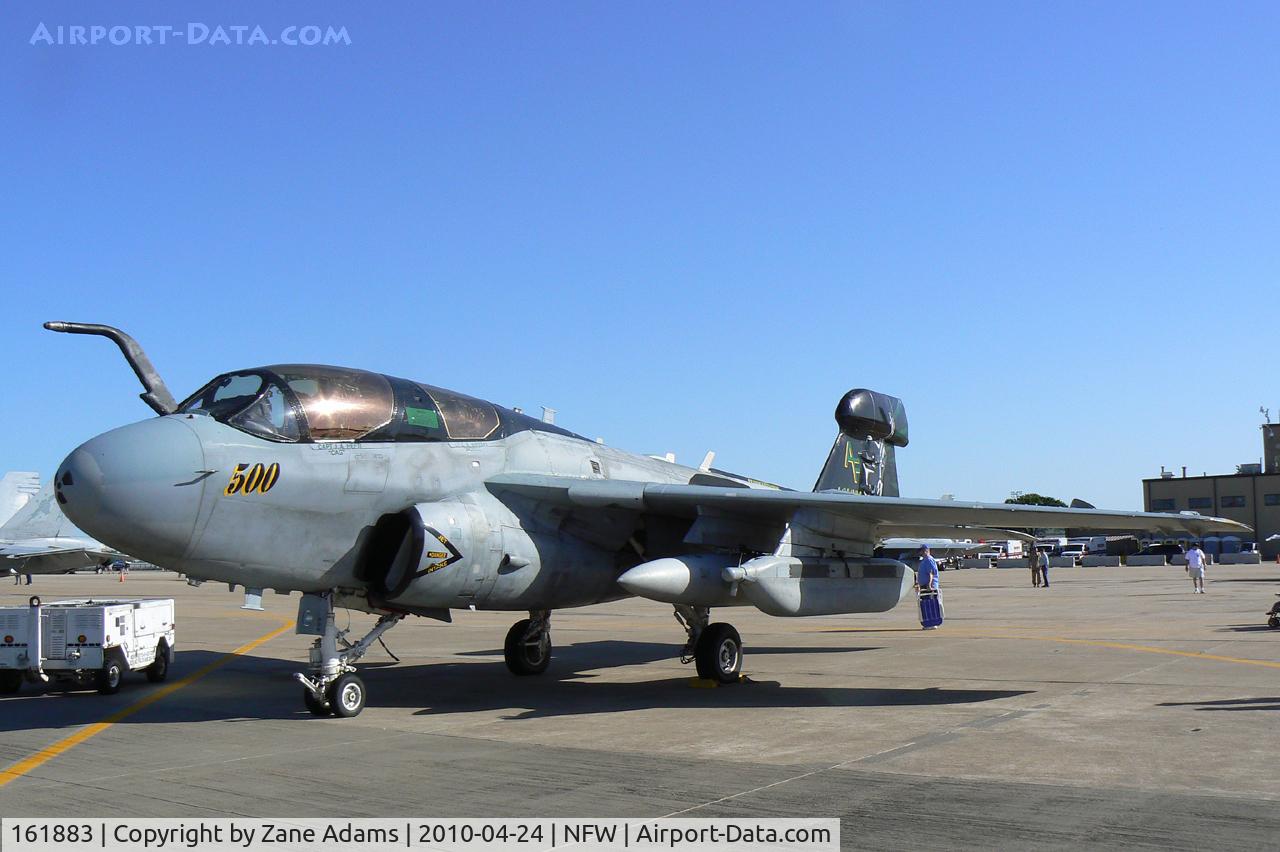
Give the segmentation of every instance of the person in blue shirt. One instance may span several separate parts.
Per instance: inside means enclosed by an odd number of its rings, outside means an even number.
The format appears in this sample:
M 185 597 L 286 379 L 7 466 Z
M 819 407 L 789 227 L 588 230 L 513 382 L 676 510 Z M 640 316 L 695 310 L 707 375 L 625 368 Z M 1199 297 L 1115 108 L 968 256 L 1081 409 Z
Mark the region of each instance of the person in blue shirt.
M 922 545 L 919 550 L 919 562 L 917 570 L 917 584 L 920 588 L 937 590 L 939 588 L 938 579 L 939 575 L 937 563 L 931 555 L 927 545 Z

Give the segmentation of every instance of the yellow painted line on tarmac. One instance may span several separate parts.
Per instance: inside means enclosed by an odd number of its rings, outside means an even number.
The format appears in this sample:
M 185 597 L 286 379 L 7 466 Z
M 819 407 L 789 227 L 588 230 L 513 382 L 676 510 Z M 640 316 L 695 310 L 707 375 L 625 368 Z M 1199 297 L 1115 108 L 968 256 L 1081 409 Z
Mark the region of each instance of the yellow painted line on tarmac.
M 182 679 L 151 692 L 139 700 L 113 714 L 103 721 L 91 724 L 28 757 L 13 764 L 0 772 L 0 788 L 6 785 L 138 712 L 202 678 L 228 663 L 236 657 L 247 653 L 292 628 L 295 622 L 290 621 L 282 626 L 226 654 Z

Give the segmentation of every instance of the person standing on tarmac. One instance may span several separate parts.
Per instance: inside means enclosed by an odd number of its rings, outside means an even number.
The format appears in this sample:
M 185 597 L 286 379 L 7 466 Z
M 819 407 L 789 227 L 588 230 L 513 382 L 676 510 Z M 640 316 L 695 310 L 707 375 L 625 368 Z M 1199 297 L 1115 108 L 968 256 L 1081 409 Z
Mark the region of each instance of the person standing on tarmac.
M 1040 576 L 1040 568 L 1039 559 L 1043 551 L 1036 549 L 1028 560 L 1031 572 L 1033 587 L 1040 587 L 1041 583 Z
M 1050 584 L 1048 575 L 1049 567 L 1049 557 L 1047 551 L 1040 551 L 1036 558 L 1036 567 L 1034 570 L 1038 572 L 1042 579 L 1044 588 L 1048 588 Z
M 939 586 L 939 575 L 937 563 L 931 555 L 927 545 L 921 545 L 918 552 L 919 558 L 919 564 L 917 570 L 917 584 L 919 588 L 937 590 Z
M 1193 583 L 1193 593 L 1205 594 L 1204 584 L 1206 555 L 1197 543 L 1186 554 L 1186 570 Z

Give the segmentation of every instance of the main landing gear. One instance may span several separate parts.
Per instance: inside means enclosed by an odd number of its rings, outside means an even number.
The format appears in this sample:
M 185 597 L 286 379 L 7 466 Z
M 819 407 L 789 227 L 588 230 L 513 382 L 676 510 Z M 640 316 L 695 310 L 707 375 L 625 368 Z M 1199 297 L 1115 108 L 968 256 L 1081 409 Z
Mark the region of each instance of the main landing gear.
M 543 673 L 548 667 L 552 653 L 552 647 L 550 635 L 550 610 L 530 610 L 530 618 L 517 621 L 507 633 L 504 644 L 504 656 L 507 667 L 514 675 L 521 676 L 537 675 Z
M 710 613 L 709 608 L 675 605 L 675 615 L 676 619 L 686 631 L 688 639 L 680 655 L 680 663 L 694 662 L 700 678 L 726 684 L 739 682 L 743 658 L 742 642 L 740 636 L 734 627 L 727 623 L 709 623 Z
M 367 690 L 354 665 L 381 636 L 404 618 L 403 613 L 390 613 L 383 615 L 369 632 L 355 643 L 347 642 L 346 635 L 349 631 L 336 628 L 331 594 L 319 595 L 304 595 L 300 603 L 297 633 L 318 636 L 310 650 L 310 665 L 307 673 L 295 673 L 294 677 L 303 685 L 303 702 L 312 715 L 325 716 L 352 717 L 358 715 L 366 704 Z

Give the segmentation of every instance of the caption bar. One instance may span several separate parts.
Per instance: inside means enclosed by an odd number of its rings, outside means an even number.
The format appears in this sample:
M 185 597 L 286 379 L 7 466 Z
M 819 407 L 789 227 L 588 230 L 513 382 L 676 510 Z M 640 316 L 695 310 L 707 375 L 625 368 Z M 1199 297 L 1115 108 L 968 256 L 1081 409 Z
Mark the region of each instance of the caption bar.
M 441 850 L 448 852 L 503 852 L 566 848 L 591 852 L 618 852 L 625 850 L 712 850 L 716 852 L 753 852 L 767 850 L 802 850 L 806 852 L 836 852 L 839 848 L 839 819 L 396 819 L 325 820 L 321 819 L 26 819 L 0 818 L 0 846 L 5 852 L 83 850 L 174 852 L 185 850 L 212 852 L 283 850 L 294 852 L 387 852 L 404 849 Z

